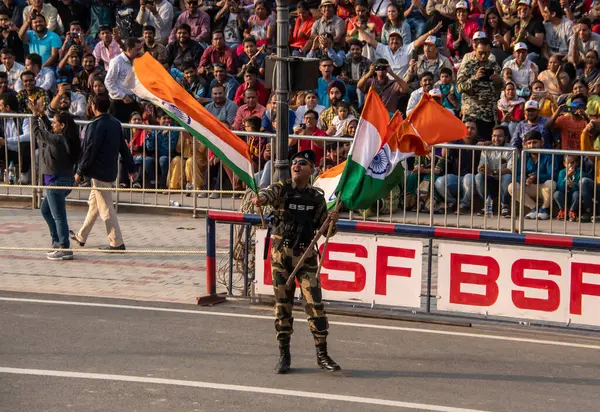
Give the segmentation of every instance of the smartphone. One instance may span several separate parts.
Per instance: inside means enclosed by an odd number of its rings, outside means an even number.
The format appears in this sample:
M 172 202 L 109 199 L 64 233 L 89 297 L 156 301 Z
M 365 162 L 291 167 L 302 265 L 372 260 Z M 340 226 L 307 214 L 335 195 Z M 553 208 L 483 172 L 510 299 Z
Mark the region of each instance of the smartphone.
M 563 112 L 565 113 L 569 113 L 573 114 L 582 107 L 576 106 L 566 106 L 563 108 Z
M 299 126 L 301 129 L 306 129 L 306 124 L 304 123 L 300 123 Z
M 488 81 L 495 72 L 494 69 L 485 69 L 486 79 L 488 79 Z

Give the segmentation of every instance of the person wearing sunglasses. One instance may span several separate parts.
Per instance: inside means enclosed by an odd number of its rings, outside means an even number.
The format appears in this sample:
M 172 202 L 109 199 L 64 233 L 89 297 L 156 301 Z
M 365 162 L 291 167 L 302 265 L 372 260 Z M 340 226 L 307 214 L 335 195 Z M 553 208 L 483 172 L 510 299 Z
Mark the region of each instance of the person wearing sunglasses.
M 287 280 L 317 231 L 328 217 L 335 223 L 339 217 L 338 212 L 327 212 L 327 206 L 323 191 L 313 187 L 310 182 L 315 170 L 316 156 L 312 150 L 297 152 L 292 158 L 291 173 L 292 179 L 284 183 L 279 182 L 261 190 L 253 202 L 256 206 L 269 205 L 274 207 L 269 230 L 272 237 L 271 264 L 274 292 L 276 301 L 275 308 L 275 326 L 280 353 L 279 359 L 275 367 L 275 372 L 279 374 L 288 373 L 291 365 L 290 342 L 293 331 L 293 319 L 292 310 L 294 298 L 295 282 L 289 289 L 286 285 Z M 300 285 L 305 302 L 305 309 L 317 352 L 317 366 L 330 372 L 341 370 L 340 366 L 329 357 L 327 351 L 328 319 L 324 309 L 320 280 L 317 276 L 318 261 L 316 248 L 304 262 L 298 273 L 297 279 Z M 334 224 L 332 234 L 336 232 Z

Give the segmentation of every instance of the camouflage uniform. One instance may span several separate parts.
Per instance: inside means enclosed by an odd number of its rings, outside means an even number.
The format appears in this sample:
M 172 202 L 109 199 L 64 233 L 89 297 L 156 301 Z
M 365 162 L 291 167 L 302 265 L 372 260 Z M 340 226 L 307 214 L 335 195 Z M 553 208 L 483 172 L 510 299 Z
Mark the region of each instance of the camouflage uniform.
M 310 186 L 304 189 L 298 189 L 292 181 L 284 183 L 276 183 L 259 192 L 266 198 L 268 204 L 273 206 L 273 223 L 271 229 L 272 246 L 271 257 L 272 278 L 276 302 L 275 309 L 275 328 L 280 346 L 288 346 L 293 331 L 293 319 L 292 310 L 295 288 L 295 282 L 289 290 L 286 285 L 287 280 L 294 269 L 305 249 L 327 217 L 327 207 L 323 192 Z M 297 275 L 305 302 L 305 312 L 308 317 L 308 322 L 316 345 L 325 344 L 328 331 L 328 322 L 322 301 L 321 284 L 316 275 L 318 264 L 316 249 L 305 261 Z M 294 212 L 298 205 L 307 203 L 301 200 L 312 199 L 312 203 L 308 202 L 308 207 L 314 207 L 304 216 L 309 216 L 312 221 L 304 229 L 303 235 L 298 235 L 295 240 L 290 240 L 286 233 L 290 233 L 290 222 L 294 222 L 293 215 L 301 212 Z M 336 233 L 333 227 L 332 234 Z
M 463 63 L 457 75 L 457 87 L 459 92 L 462 93 L 462 106 L 463 118 L 469 117 L 486 122 L 496 123 L 497 118 L 497 101 L 499 101 L 502 84 L 500 73 L 501 71 L 500 66 L 494 61 L 489 60 L 481 63 L 476 60 L 470 60 Z M 485 80 L 477 80 L 475 77 L 477 70 L 481 67 L 488 69 L 493 69 L 500 77 L 497 81 Z

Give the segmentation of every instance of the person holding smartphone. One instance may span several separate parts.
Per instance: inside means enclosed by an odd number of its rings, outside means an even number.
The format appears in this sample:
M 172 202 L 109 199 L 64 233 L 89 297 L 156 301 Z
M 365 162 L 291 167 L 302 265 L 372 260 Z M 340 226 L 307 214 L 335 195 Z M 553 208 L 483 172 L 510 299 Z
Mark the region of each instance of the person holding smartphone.
M 590 120 L 586 112 L 587 97 L 582 94 L 578 94 L 571 98 L 571 102 L 567 105 L 560 105 L 555 113 L 546 124 L 546 128 L 550 130 L 554 129 L 560 132 L 560 148 L 563 150 L 581 150 L 581 144 L 580 137 L 583 131 Z

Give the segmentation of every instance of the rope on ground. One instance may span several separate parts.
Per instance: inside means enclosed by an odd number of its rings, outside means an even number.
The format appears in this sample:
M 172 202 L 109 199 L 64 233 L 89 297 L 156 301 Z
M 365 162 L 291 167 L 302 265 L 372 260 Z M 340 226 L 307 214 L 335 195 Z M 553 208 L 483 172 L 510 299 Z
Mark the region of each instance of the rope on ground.
M 0 247 L 0 251 L 11 251 L 34 252 L 47 252 L 52 250 L 69 251 L 80 253 L 82 252 L 89 253 L 101 253 L 124 254 L 162 254 L 185 255 L 198 255 L 196 254 L 205 255 L 207 250 L 176 250 L 154 249 L 137 249 L 115 250 L 92 249 L 88 248 L 66 249 L 53 249 L 50 247 L 45 248 L 21 247 Z M 224 255 L 229 253 L 229 249 L 223 249 L 219 250 L 216 250 L 216 254 Z

